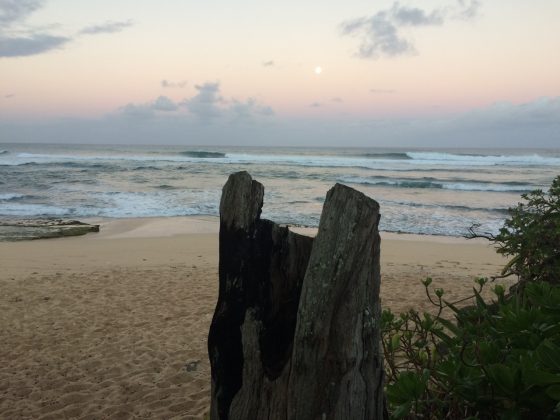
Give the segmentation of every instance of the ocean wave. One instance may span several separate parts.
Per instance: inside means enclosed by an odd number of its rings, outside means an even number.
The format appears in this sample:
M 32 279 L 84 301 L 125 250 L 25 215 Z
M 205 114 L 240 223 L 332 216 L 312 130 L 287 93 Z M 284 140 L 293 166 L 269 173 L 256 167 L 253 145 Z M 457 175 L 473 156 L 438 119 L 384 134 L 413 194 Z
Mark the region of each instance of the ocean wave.
M 439 203 L 437 204 L 418 202 L 394 200 L 380 200 L 380 204 L 383 206 L 389 206 L 393 205 L 398 206 L 419 208 L 440 209 L 464 212 L 485 212 L 503 215 L 507 214 L 509 209 L 506 207 L 485 207 L 451 204 L 448 203 L 444 204 Z
M 172 155 L 133 155 L 129 154 L 111 155 L 56 155 L 21 153 L 17 154 L 15 158 L 0 160 L 0 165 L 20 165 L 32 163 L 43 164 L 58 162 L 74 166 L 80 162 L 93 161 L 97 162 L 122 161 L 150 162 L 162 165 L 187 162 L 213 164 L 222 164 L 295 166 L 329 168 L 353 168 L 383 170 L 389 169 L 399 171 L 419 167 L 440 168 L 446 170 L 456 170 L 462 168 L 501 166 L 515 167 L 548 166 L 560 166 L 560 157 L 534 155 L 486 155 L 458 154 L 438 152 L 372 153 L 356 156 L 285 154 L 231 153 L 200 151 L 187 151 Z
M 408 160 L 413 158 L 411 157 L 410 157 L 408 153 L 394 152 L 395 153 L 389 152 L 387 153 L 367 153 L 359 155 L 361 157 L 365 157 L 375 159 L 382 159 L 403 160 Z
M 436 179 L 432 178 L 416 180 L 408 179 L 392 179 L 388 177 L 365 178 L 361 177 L 342 177 L 338 179 L 339 182 L 363 185 L 382 186 L 397 188 L 439 189 L 463 191 L 498 192 L 523 193 L 531 191 L 539 187 L 533 185 L 515 181 L 499 183 L 465 180 L 458 182 L 440 181 Z
M 17 193 L 3 193 L 1 194 L 0 195 L 0 201 L 10 201 L 15 200 L 22 199 L 26 197 L 26 195 Z
M 44 204 L 8 204 L 0 206 L 0 215 L 7 216 L 30 217 L 55 216 L 57 217 L 75 215 L 75 211 L 70 208 L 65 208 Z
M 0 150 L 0 155 L 8 154 L 9 152 L 6 150 Z
M 219 152 L 201 151 L 183 151 L 185 152 L 180 152 L 179 155 L 188 157 L 199 158 L 226 158 L 226 154 L 224 153 Z
M 504 165 L 509 166 L 513 165 L 532 166 L 556 166 L 560 165 L 560 157 L 556 157 L 542 156 L 538 154 L 526 155 L 495 155 L 491 154 L 487 155 L 477 154 L 458 154 L 439 152 L 407 152 L 406 154 L 415 162 L 421 162 L 429 164 L 447 164 L 491 166 L 499 166 Z

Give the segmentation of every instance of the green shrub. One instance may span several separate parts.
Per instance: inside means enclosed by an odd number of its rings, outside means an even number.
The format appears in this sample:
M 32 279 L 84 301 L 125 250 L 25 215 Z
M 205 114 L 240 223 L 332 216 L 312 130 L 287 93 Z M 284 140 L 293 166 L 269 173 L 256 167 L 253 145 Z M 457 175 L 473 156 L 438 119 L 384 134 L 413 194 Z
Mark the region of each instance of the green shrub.
M 531 282 L 518 294 L 506 298 L 502 285 L 494 288 L 496 299 L 489 304 L 479 294 L 487 279 L 477 279 L 478 287 L 473 289 L 476 305 L 462 310 L 443 299 L 444 291 L 437 288 L 433 296 L 429 289 L 431 278 L 423 282 L 429 298 L 438 309 L 436 316 L 412 311 L 396 316 L 386 309 L 382 315 L 382 342 L 385 354 L 387 378 L 386 395 L 392 418 L 457 419 L 553 419 L 560 418 L 560 287 L 544 282 Z M 451 311 L 456 321 L 450 321 L 444 317 L 446 311 Z
M 496 245 L 498 253 L 511 257 L 511 259 L 502 272 L 502 276 L 517 275 L 522 285 L 529 281 L 546 281 L 551 283 L 560 284 L 560 175 L 553 180 L 548 192 L 537 190 L 521 196 L 524 201 L 508 210 L 509 216 L 497 235 L 477 232 L 477 226 L 471 226 L 468 238 L 481 237 L 489 239 Z

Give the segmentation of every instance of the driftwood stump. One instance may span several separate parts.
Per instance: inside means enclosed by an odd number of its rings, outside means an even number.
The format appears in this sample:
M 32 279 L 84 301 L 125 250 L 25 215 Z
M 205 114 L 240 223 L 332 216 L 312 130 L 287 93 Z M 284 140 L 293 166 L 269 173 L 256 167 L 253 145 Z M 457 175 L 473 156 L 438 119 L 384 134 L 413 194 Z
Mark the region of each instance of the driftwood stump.
M 220 230 L 219 297 L 209 333 L 208 346 L 212 375 L 211 418 L 215 420 L 238 419 L 383 419 L 383 367 L 379 344 L 379 238 L 378 231 L 379 207 L 376 202 L 350 188 L 337 184 L 328 193 L 316 239 L 296 234 L 267 220 L 260 220 L 264 188 L 244 171 L 230 176 L 223 190 L 220 206 Z

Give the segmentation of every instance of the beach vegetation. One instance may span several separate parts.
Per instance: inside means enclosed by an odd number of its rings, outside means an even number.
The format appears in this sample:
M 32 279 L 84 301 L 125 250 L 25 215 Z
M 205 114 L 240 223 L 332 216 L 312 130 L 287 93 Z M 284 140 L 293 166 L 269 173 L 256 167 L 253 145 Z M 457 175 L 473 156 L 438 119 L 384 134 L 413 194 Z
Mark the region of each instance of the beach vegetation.
M 498 234 L 482 233 L 478 231 L 479 226 L 473 224 L 467 238 L 483 237 L 489 239 L 496 247 L 497 252 L 510 258 L 509 262 L 504 268 L 500 277 L 518 276 L 520 286 L 531 281 L 544 281 L 560 285 L 560 176 L 556 176 L 547 192 L 540 189 L 522 195 L 522 201 L 517 206 L 508 209 L 509 214 Z
M 387 309 L 382 313 L 382 338 L 386 367 L 386 394 L 389 411 L 393 419 L 522 419 L 526 418 L 555 419 L 560 418 L 560 287 L 541 281 L 529 283 L 518 293 L 507 296 L 503 285 L 493 287 L 494 299 L 487 303 L 481 296 L 482 287 L 486 287 L 487 279 L 478 278 L 472 292 L 475 305 L 460 309 L 456 303 L 446 302 L 443 289 L 430 289 L 431 279 L 423 281 L 429 301 L 436 307 L 436 312 L 421 314 L 413 310 L 397 316 Z
M 386 309 L 382 314 L 382 339 L 386 368 L 386 394 L 389 412 L 393 419 L 523 419 L 527 418 L 560 419 L 560 176 L 555 178 L 547 191 L 535 190 L 522 196 L 522 202 L 509 210 L 509 214 L 498 234 L 479 233 L 476 226 L 471 227 L 469 238 L 483 237 L 493 242 L 498 253 L 511 258 L 500 275 L 491 280 L 517 275 L 518 281 L 511 292 L 507 294 L 504 286 L 497 284 L 492 288 L 493 299 L 486 301 L 481 294 L 484 287 L 488 287 L 488 278 L 477 278 L 471 296 L 454 302 L 446 301 L 444 289 L 432 288 L 432 279 L 427 277 L 423 282 L 427 298 L 436 311 L 422 314 L 414 310 L 397 315 Z M 471 306 L 461 307 L 467 299 L 475 303 Z

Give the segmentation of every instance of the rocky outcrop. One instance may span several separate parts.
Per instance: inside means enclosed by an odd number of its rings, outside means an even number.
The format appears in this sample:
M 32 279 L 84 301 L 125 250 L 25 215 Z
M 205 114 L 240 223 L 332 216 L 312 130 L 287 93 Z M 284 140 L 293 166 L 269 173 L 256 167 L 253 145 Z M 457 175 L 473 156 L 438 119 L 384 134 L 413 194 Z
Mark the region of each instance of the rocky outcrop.
M 83 235 L 92 232 L 99 232 L 99 225 L 93 224 L 89 224 L 74 220 L 52 219 L 15 219 L 11 220 L 0 220 L 0 241 L 14 241 L 36 239 L 41 239 Z

